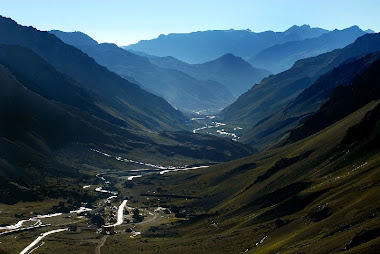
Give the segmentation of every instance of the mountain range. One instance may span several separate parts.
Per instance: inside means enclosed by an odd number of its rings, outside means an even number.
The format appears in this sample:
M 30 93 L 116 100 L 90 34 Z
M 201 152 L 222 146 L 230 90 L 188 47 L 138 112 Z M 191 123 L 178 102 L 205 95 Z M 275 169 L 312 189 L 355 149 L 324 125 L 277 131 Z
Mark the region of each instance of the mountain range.
M 319 28 L 312 28 L 306 24 L 302 26 L 294 26 L 283 32 L 278 32 L 268 31 L 257 33 L 248 30 L 218 30 L 204 31 L 189 33 L 161 35 L 157 38 L 152 40 L 144 40 L 132 45 L 127 46 L 122 48 L 143 52 L 152 55 L 164 57 L 167 56 L 172 56 L 182 61 L 189 63 L 202 63 L 216 59 L 228 53 L 231 53 L 239 57 L 248 58 L 269 47 L 291 41 L 301 40 L 320 36 L 329 31 Z
M 233 30 L 225 31 L 208 31 L 186 34 L 170 34 L 166 36 L 161 36 L 156 39 L 140 42 L 123 48 L 134 51 L 141 55 L 171 56 L 192 63 L 196 63 L 210 61 L 219 56 L 231 53 L 244 59 L 256 68 L 267 70 L 275 74 L 282 72 L 292 67 L 294 63 L 298 60 L 311 57 L 337 49 L 342 48 L 353 42 L 359 37 L 367 33 L 375 33 L 369 29 L 365 31 L 361 30 L 358 26 L 354 26 L 341 30 L 336 29 L 332 31 L 316 28 L 312 28 L 306 24 L 302 26 L 294 26 L 283 32 L 279 32 L 275 33 L 271 31 L 260 33 L 253 33 L 249 31 L 237 31 Z M 205 52 L 193 52 L 192 45 L 197 45 L 196 50 L 205 49 Z M 191 56 L 181 56 L 185 52 L 191 52 Z M 205 57 L 201 60 L 195 60 L 191 57 Z M 211 55 L 216 57 L 204 58 Z
M 275 74 L 286 70 L 292 67 L 293 64 L 298 60 L 311 57 L 334 50 L 335 49 L 342 48 L 355 41 L 359 37 L 367 33 L 359 28 L 360 27 L 354 26 L 349 28 L 341 30 L 335 30 L 325 33 L 318 37 L 305 39 L 305 40 L 290 41 L 283 44 L 278 44 L 265 49 L 254 56 L 249 58 L 247 61 L 256 67 L 269 70 Z
M 226 30 L 164 35 L 152 41 L 144 41 L 125 49 L 109 43 L 99 43 L 82 32 L 67 33 L 56 30 L 46 32 L 19 25 L 11 19 L 0 17 L 0 232 L 1 238 L 0 253 L 23 253 L 27 250 L 49 253 L 128 253 L 359 253 L 377 253 L 380 246 L 380 74 L 380 34 L 353 27 L 343 30 L 328 31 L 307 26 L 295 26 L 282 33 Z M 226 106 L 219 115 L 198 115 L 189 119 L 179 110 L 192 111 Z M 273 73 L 253 67 L 247 58 L 267 66 Z M 224 138 L 213 135 L 212 131 L 228 136 Z M 203 130 L 210 134 L 200 134 L 195 130 Z M 220 42 L 212 47 L 211 40 Z
M 99 64 L 103 65 L 127 79 L 139 83 L 142 88 L 166 99 L 171 105 L 183 111 L 197 111 L 205 109 L 211 109 L 215 110 L 223 108 L 233 102 L 237 97 L 263 78 L 268 73 L 256 69 L 252 67 L 242 59 L 240 60 L 245 67 L 244 69 L 236 69 L 234 77 L 227 82 L 216 74 L 221 73 L 226 73 L 226 70 L 231 71 L 231 66 L 234 62 L 234 58 L 218 59 L 213 63 L 208 63 L 201 66 L 200 71 L 204 73 L 211 73 L 211 75 L 198 75 L 191 71 L 186 71 L 193 66 L 180 62 L 186 68 L 179 68 L 175 66 L 177 64 L 164 64 L 169 62 L 165 59 L 160 62 L 158 58 L 150 59 L 124 50 L 113 44 L 99 44 L 94 40 L 81 32 L 67 33 L 55 30 L 50 32 L 67 43 L 76 47 L 95 59 Z M 235 87 L 243 87 L 238 89 Z

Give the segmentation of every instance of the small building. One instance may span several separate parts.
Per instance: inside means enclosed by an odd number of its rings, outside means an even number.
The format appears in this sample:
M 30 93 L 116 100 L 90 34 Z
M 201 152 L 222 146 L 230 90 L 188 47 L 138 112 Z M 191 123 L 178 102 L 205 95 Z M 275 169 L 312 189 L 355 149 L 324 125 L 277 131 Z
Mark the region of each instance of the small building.
M 113 225 L 107 226 L 108 225 L 103 225 L 102 228 L 102 234 L 105 235 L 114 235 L 115 233 L 115 227 Z

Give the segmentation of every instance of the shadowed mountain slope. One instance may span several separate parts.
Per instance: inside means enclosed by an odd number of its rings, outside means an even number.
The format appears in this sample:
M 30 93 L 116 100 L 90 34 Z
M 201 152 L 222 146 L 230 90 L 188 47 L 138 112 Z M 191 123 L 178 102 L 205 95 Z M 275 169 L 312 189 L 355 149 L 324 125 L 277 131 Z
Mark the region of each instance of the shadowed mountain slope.
M 113 123 L 123 125 L 123 121 L 114 118 L 97 106 L 94 98 L 88 90 L 81 88 L 76 81 L 64 74 L 59 72 L 52 66 L 32 51 L 23 47 L 15 45 L 8 45 L 0 44 L 0 63 L 6 67 L 17 76 L 19 81 L 24 85 L 33 91 L 50 100 L 52 100 L 75 107 Z
M 23 46 L 30 49 L 47 61 L 59 71 L 69 76 L 75 80 L 81 88 L 88 90 L 97 97 L 95 98 L 96 104 L 113 117 L 125 122 L 126 126 L 138 129 L 163 130 L 174 130 L 183 129 L 183 123 L 186 119 L 180 112 L 175 110 L 164 100 L 143 90 L 137 85 L 131 83 L 98 64 L 91 58 L 79 50 L 71 46 L 64 43 L 55 36 L 46 32 L 42 32 L 30 27 L 21 26 L 12 20 L 4 17 L 0 17 L 0 43 L 18 45 Z
M 252 127 L 262 120 L 268 117 L 288 104 L 294 99 L 306 88 L 312 84 L 322 75 L 350 59 L 374 52 L 380 50 L 380 34 L 366 34 L 358 39 L 353 43 L 342 49 L 338 49 L 331 52 L 314 57 L 297 61 L 292 68 L 282 73 L 276 75 L 272 75 L 264 79 L 260 84 L 253 87 L 247 92 L 241 96 L 236 101 L 221 112 L 221 115 L 225 121 L 237 123 L 243 123 Z
M 286 107 L 282 109 L 260 122 L 243 136 L 241 140 L 254 146 L 267 146 L 272 145 L 287 133 L 296 127 L 308 116 L 316 111 L 327 101 L 334 90 L 338 86 L 346 86 L 351 85 L 356 75 L 361 74 L 370 67 L 372 63 L 380 58 L 380 53 L 378 52 L 347 62 L 341 65 L 326 74 L 322 75 L 314 84 L 307 88 L 290 103 Z
M 287 141 L 285 142 L 293 142 L 302 139 L 315 133 L 338 121 L 372 101 L 380 100 L 380 60 L 375 60 L 367 70 L 362 73 L 355 76 L 351 85 L 347 86 L 338 86 L 333 93 L 328 101 L 315 113 L 307 118 L 302 125 L 291 132 Z

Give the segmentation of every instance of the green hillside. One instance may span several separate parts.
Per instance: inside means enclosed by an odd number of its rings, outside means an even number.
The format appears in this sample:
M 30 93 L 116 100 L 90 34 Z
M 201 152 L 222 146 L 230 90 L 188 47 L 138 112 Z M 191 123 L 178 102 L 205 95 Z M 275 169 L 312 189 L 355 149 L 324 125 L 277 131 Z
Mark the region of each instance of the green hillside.
M 380 156 L 378 142 L 380 132 L 378 115 L 379 101 L 367 105 L 333 125 L 310 137 L 295 143 L 239 160 L 215 166 L 211 168 L 150 180 L 155 186 L 166 185 L 162 193 L 202 197 L 195 201 L 172 199 L 161 201 L 161 205 L 176 211 L 176 215 L 189 218 L 185 221 L 160 226 L 146 232 L 140 239 L 128 240 L 128 246 L 124 245 L 126 239 L 121 235 L 106 243 L 103 250 L 108 251 L 112 250 L 121 252 L 127 250 L 148 253 L 164 249 L 166 253 L 244 253 L 333 253 L 337 252 L 356 253 L 373 253 L 379 248 L 379 222 L 377 214 L 379 207 L 379 183 Z M 353 133 L 361 133 L 363 129 L 371 131 L 364 140 L 361 135 L 352 136 Z M 139 188 L 140 193 L 146 193 L 143 188 Z M 140 241 L 146 242 L 142 247 Z M 371 127 L 366 127 L 370 121 Z

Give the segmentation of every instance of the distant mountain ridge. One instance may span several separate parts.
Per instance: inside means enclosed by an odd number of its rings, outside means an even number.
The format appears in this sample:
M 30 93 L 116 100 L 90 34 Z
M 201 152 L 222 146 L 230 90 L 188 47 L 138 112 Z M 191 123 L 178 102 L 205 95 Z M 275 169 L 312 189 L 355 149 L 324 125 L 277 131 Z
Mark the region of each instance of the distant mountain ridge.
M 283 32 L 279 32 L 267 31 L 259 33 L 252 32 L 249 30 L 214 30 L 189 33 L 161 35 L 157 38 L 152 40 L 144 40 L 132 45 L 122 47 L 125 48 L 143 52 L 152 55 L 164 57 L 167 56 L 172 56 L 182 61 L 189 63 L 202 63 L 216 59 L 228 53 L 230 53 L 243 58 L 247 58 L 253 56 L 264 49 L 277 44 L 281 44 L 290 41 L 300 40 L 318 37 L 328 31 L 320 28 L 312 28 L 306 24 L 302 26 L 294 26 Z
M 305 39 L 305 40 L 292 41 L 270 47 L 260 52 L 253 57 L 249 58 L 247 61 L 257 68 L 261 68 L 269 70 L 274 73 L 278 73 L 286 70 L 292 67 L 292 66 L 297 60 L 311 57 L 334 50 L 338 48 L 342 48 L 355 41 L 359 37 L 367 33 L 356 26 L 355 26 L 341 30 L 335 30 L 325 33 L 318 37 Z

